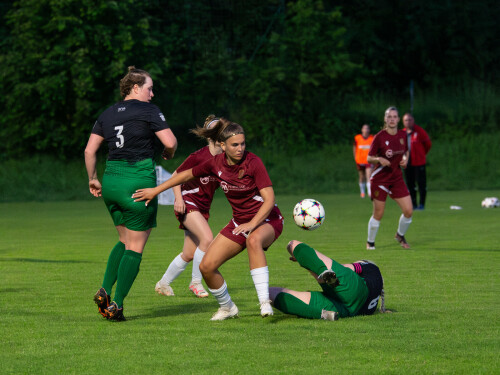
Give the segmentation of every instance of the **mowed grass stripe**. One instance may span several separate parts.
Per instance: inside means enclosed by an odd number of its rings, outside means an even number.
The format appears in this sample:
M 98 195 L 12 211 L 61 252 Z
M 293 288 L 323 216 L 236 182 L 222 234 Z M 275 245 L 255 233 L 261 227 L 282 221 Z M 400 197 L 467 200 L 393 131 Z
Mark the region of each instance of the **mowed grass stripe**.
M 171 298 L 155 295 L 154 287 L 171 260 L 181 251 L 183 236 L 172 213 L 172 207 L 161 207 L 157 224 L 148 242 L 138 278 L 125 302 L 126 323 L 111 323 L 98 316 L 92 297 L 100 284 L 109 252 L 117 239 L 103 202 L 10 203 L 0 204 L 0 324 L 2 335 L 0 343 L 0 372 L 50 374 L 66 372 L 81 374 L 101 372 L 183 374 L 253 374 L 257 373 L 308 374 L 316 372 L 374 373 L 496 373 L 500 371 L 498 356 L 500 347 L 498 294 L 500 290 L 500 252 L 500 209 L 482 209 L 479 202 L 486 196 L 499 196 L 495 191 L 463 191 L 459 192 L 429 192 L 427 210 L 415 213 L 407 238 L 413 249 L 405 252 L 393 239 L 400 213 L 394 202 L 389 201 L 377 238 L 377 250 L 369 253 L 364 249 L 371 204 L 354 194 L 307 196 L 320 200 L 326 210 L 326 223 L 316 231 L 306 232 L 293 225 L 291 211 L 296 202 L 306 196 L 278 196 L 277 201 L 286 219 L 284 234 L 267 252 L 271 285 L 286 286 L 299 290 L 319 290 L 308 273 L 289 260 L 285 248 L 290 239 L 299 239 L 343 262 L 369 258 L 382 268 L 386 286 L 386 305 L 396 313 L 346 319 L 335 322 L 313 321 L 284 315 L 277 311 L 272 318 L 260 318 L 255 290 L 249 272 L 246 252 L 221 267 L 232 297 L 240 309 L 240 318 L 217 323 L 208 321 L 218 305 L 213 298 L 197 299 L 188 291 L 191 266 L 172 284 L 177 296 Z M 231 214 L 225 198 L 217 194 L 210 222 L 215 233 L 226 224 Z M 463 206 L 461 211 L 450 210 L 450 205 Z

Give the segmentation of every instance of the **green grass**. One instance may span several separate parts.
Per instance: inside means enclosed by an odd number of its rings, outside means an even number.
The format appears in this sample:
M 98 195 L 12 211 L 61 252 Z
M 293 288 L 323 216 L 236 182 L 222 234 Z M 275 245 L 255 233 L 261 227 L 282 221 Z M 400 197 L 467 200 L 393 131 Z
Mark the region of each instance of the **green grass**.
M 232 297 L 240 309 L 240 318 L 222 322 L 208 321 L 218 307 L 213 298 L 197 299 L 187 290 L 191 267 L 173 284 L 177 296 L 168 298 L 154 294 L 154 285 L 182 246 L 182 232 L 177 230 L 171 207 L 160 207 L 158 228 L 154 230 L 146 249 L 140 273 L 125 303 L 126 322 L 114 323 L 101 319 L 91 298 L 100 285 L 108 254 L 117 239 L 102 201 L 34 203 L 4 203 L 0 205 L 0 331 L 0 373 L 69 374 L 119 373 L 126 374 L 304 374 L 329 373 L 383 374 L 426 373 L 490 374 L 500 373 L 499 352 L 500 231 L 500 209 L 481 209 L 480 202 L 485 196 L 498 195 L 498 191 L 434 192 L 429 193 L 427 209 L 416 213 L 407 236 L 413 250 L 403 251 L 393 239 L 400 210 L 390 201 L 377 238 L 377 251 L 364 251 L 367 222 L 371 212 L 370 201 L 358 198 L 357 194 L 310 195 L 324 203 L 327 215 L 325 225 L 314 232 L 304 232 L 293 224 L 290 216 L 293 205 L 303 196 L 278 196 L 277 200 L 287 220 L 283 234 L 267 253 L 271 284 L 302 290 L 319 290 L 307 272 L 288 260 L 285 247 L 290 238 L 302 240 L 344 263 L 368 257 L 380 266 L 386 283 L 386 305 L 396 313 L 344 319 L 336 322 L 316 321 L 287 316 L 277 311 L 272 318 L 260 318 L 255 291 L 249 272 L 246 254 L 241 254 L 221 267 Z M 211 222 L 213 230 L 219 230 L 228 220 L 231 211 L 220 193 L 214 203 Z M 463 206 L 461 211 L 450 210 L 449 205 Z

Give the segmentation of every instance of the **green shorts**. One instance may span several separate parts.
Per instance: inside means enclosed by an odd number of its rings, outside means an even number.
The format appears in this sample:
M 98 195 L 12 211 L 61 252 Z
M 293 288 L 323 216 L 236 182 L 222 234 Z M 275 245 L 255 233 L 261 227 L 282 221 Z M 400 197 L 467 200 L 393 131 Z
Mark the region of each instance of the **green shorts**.
M 107 208 L 113 220 L 115 226 L 122 225 L 131 230 L 138 231 L 144 231 L 157 226 L 156 220 L 158 205 L 157 197 L 153 200 L 146 207 L 144 202 L 134 202 L 132 195 L 137 189 L 144 188 L 151 188 L 156 186 L 156 177 L 155 164 L 152 159 L 146 159 L 138 162 L 118 161 L 107 161 L 102 186 L 102 195 Z

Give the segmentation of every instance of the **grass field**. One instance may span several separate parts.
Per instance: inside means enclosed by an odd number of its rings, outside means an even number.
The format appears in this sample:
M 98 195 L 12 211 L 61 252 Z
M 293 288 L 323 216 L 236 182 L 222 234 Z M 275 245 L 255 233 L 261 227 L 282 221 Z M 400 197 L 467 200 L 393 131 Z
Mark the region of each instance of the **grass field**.
M 39 374 L 318 374 L 396 374 L 419 373 L 500 374 L 499 352 L 500 348 L 500 209 L 481 209 L 480 202 L 486 196 L 499 196 L 498 191 L 431 192 L 425 211 L 416 212 L 407 237 L 413 249 L 403 251 L 393 239 L 400 213 L 393 201 L 389 202 L 377 239 L 377 251 L 365 251 L 366 227 L 371 211 L 370 203 L 354 194 L 313 196 L 324 204 L 327 215 L 325 225 L 314 232 L 303 232 L 292 223 L 291 208 L 302 196 L 278 196 L 277 201 L 286 218 L 284 233 L 268 252 L 271 285 L 286 286 L 300 290 L 319 289 L 307 272 L 288 260 L 285 247 L 289 239 L 299 239 L 343 262 L 367 258 L 376 262 L 384 274 L 387 307 L 395 313 L 345 319 L 336 322 L 316 321 L 287 316 L 275 311 L 275 316 L 265 319 L 260 318 L 255 290 L 249 274 L 247 257 L 244 253 L 225 264 L 221 270 L 227 281 L 230 293 L 240 310 L 240 318 L 221 322 L 208 321 L 218 307 L 213 297 L 198 300 L 187 290 L 191 267 L 173 283 L 176 297 L 165 297 L 154 294 L 154 286 L 169 263 L 181 250 L 182 236 L 169 207 L 160 207 L 158 224 L 147 245 L 140 273 L 125 303 L 126 323 L 112 323 L 101 318 L 91 298 L 100 285 L 108 254 L 117 239 L 102 201 L 0 204 L 0 330 L 0 373 Z M 211 223 L 216 232 L 229 220 L 230 209 L 220 193 L 214 202 Z M 463 206 L 461 211 L 450 210 L 450 205 Z

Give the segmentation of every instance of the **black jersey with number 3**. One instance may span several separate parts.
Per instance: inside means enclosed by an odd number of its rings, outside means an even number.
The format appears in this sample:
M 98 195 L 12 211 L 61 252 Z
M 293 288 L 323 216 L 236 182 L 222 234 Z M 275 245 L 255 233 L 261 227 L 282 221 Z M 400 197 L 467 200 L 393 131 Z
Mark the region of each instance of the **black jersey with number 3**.
M 362 271 L 359 275 L 364 279 L 369 291 L 369 293 L 366 301 L 359 313 L 365 315 L 369 315 L 373 314 L 376 310 L 378 303 L 380 297 L 382 292 L 383 286 L 383 279 L 380 271 L 378 267 L 373 263 L 369 261 L 359 261 L 358 263 L 362 266 Z
M 156 105 L 133 99 L 119 102 L 108 108 L 100 115 L 93 128 L 92 133 L 103 137 L 108 144 L 109 151 L 108 160 L 117 160 L 138 161 L 154 157 L 154 149 L 155 133 L 162 130 L 169 128 L 164 116 Z

